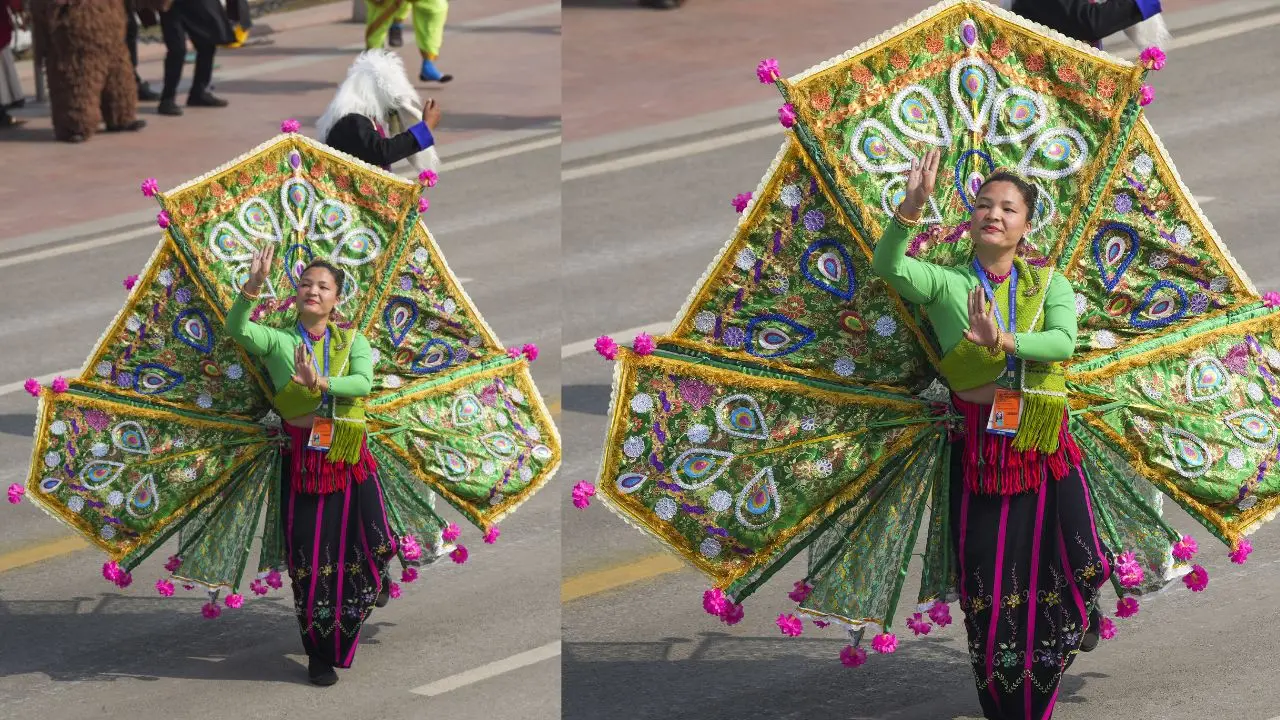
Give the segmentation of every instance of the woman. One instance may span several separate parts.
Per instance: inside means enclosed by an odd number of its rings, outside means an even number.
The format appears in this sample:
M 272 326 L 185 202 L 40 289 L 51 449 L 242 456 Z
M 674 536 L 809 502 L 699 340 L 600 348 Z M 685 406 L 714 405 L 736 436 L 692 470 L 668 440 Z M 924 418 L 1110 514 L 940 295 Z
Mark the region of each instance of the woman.
M 170 8 L 160 14 L 160 22 L 166 49 L 164 65 L 164 80 L 158 111 L 161 115 L 180 116 L 185 112 L 175 101 L 186 57 L 188 35 L 196 52 L 194 73 L 186 104 L 191 107 L 226 107 L 228 102 L 210 92 L 216 47 L 235 42 L 235 33 L 219 0 L 174 0 Z
M 254 256 L 249 277 L 227 316 L 227 330 L 248 352 L 265 360 L 275 394 L 273 402 L 290 444 L 282 458 L 280 507 L 287 561 L 304 648 L 309 656 L 309 677 L 316 685 L 331 685 L 339 679 L 334 668 L 350 668 L 359 640 L 361 626 L 375 605 L 386 605 L 390 586 L 385 573 L 398 545 L 387 521 L 375 460 L 367 449 L 362 400 L 372 389 L 371 351 L 367 339 L 353 330 L 344 330 L 332 322 L 343 274 L 327 262 L 315 260 L 300 274 L 294 303 L 298 310 L 296 330 L 287 332 L 262 326 L 248 320 L 254 303 L 273 263 L 274 244 Z
M 439 122 L 442 113 L 434 100 L 421 101 L 409 81 L 400 58 L 390 51 L 376 49 L 363 52 L 356 58 L 330 104 L 317 122 L 317 133 L 322 142 L 337 150 L 387 170 L 396 163 L 407 159 L 418 170 L 438 170 L 439 163 L 432 132 Z
M 988 176 L 977 195 L 971 219 L 972 263 L 948 268 L 906 257 L 909 238 L 916 233 L 921 210 L 935 191 L 940 151 L 934 150 L 911 166 L 906 196 L 875 249 L 872 269 L 906 300 L 924 306 L 944 353 L 940 366 L 965 427 L 951 454 L 951 525 L 959 575 L 959 592 L 981 704 L 987 718 L 1051 718 L 1059 681 L 1089 632 L 1092 645 L 1097 643 L 1097 595 L 1114 562 L 1095 531 L 1086 478 L 1080 466 L 1080 453 L 1067 429 L 1066 390 L 1062 365 L 1073 354 L 1077 329 L 1071 284 L 1050 268 L 1034 268 L 1019 256 L 1035 208 L 1036 188 L 1012 171 L 998 170 Z

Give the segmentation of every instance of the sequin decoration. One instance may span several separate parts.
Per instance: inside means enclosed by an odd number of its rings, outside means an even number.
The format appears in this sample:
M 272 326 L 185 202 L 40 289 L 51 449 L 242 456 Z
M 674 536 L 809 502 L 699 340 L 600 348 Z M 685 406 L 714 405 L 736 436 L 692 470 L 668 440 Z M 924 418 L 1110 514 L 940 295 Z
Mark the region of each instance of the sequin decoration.
M 372 261 L 378 257 L 381 249 L 381 242 L 376 233 L 369 229 L 362 227 L 349 231 L 335 247 L 330 256 L 331 262 L 342 265 L 359 266 Z
M 91 490 L 97 490 L 109 485 L 120 475 L 124 468 L 123 463 L 113 461 L 99 460 L 91 463 L 83 467 L 79 474 L 80 484 Z
M 748 323 L 746 334 L 749 339 L 746 349 L 752 355 L 763 358 L 776 358 L 792 353 L 813 341 L 816 335 L 813 330 L 781 314 L 766 314 L 754 318 Z
M 1264 414 L 1254 409 L 1244 409 L 1229 414 L 1224 418 L 1224 422 L 1233 434 L 1242 442 L 1256 449 L 1269 450 L 1275 445 L 1277 437 L 1276 428 Z
M 678 506 L 675 501 L 668 497 L 664 497 L 657 500 L 654 506 L 655 515 L 664 521 L 670 521 L 675 517 L 678 511 Z
M 1135 327 L 1143 329 L 1154 329 L 1164 327 L 1181 319 L 1187 312 L 1189 299 L 1185 291 L 1171 281 L 1159 280 L 1147 290 L 1138 306 L 1130 314 L 1130 323 Z
M 446 342 L 438 338 L 433 338 L 426 344 L 410 366 L 410 371 L 419 374 L 426 374 L 438 372 L 450 366 L 454 359 L 454 352 Z
M 640 393 L 633 396 L 630 405 L 633 412 L 643 415 L 650 413 L 654 407 L 654 401 L 651 395 Z
M 519 451 L 516 441 L 510 434 L 500 431 L 496 431 L 485 435 L 480 438 L 481 445 L 496 458 L 507 460 L 513 459 Z
M 353 215 L 351 209 L 344 204 L 332 199 L 324 199 L 315 209 L 312 213 L 310 219 L 309 239 L 328 241 L 340 236 L 349 229 L 353 222 Z
M 713 313 L 709 311 L 701 311 L 695 316 L 694 323 L 695 327 L 700 333 L 707 334 L 714 332 L 716 324 L 717 316 Z
M 238 228 L 226 222 L 221 222 L 214 226 L 208 234 L 208 243 L 211 253 L 220 260 L 229 263 L 249 262 L 257 250 L 256 246 L 246 240 Z
M 136 392 L 146 395 L 158 395 L 168 392 L 183 383 L 185 379 L 183 375 L 158 363 L 146 363 L 138 366 L 133 377 L 132 387 Z
M 895 97 L 891 106 L 890 115 L 896 127 L 905 135 L 913 139 L 944 148 L 950 147 L 952 143 L 952 134 L 937 97 L 927 88 L 921 85 L 913 84 L 902 89 Z
M 111 437 L 114 445 L 122 451 L 142 455 L 147 455 L 151 453 L 150 443 L 141 425 L 135 421 L 123 421 L 111 429 Z
M 838 375 L 842 377 L 850 377 L 856 370 L 856 364 L 851 358 L 845 357 L 839 357 L 833 365 L 833 371 Z
M 631 436 L 624 441 L 623 446 L 623 452 L 630 458 L 634 459 L 639 457 L 645 452 L 645 444 L 644 439 L 638 436 Z
M 769 431 L 767 424 L 756 400 L 746 394 L 736 394 L 725 397 L 716 404 L 716 421 L 721 430 L 736 437 L 760 440 L 767 440 Z
M 851 257 L 843 245 L 833 240 L 824 239 L 813 242 L 806 250 L 801 258 L 800 269 L 805 278 L 816 287 L 847 301 L 853 300 L 856 290 L 856 285 Z
M 178 313 L 173 322 L 172 330 L 175 337 L 188 346 L 202 353 L 209 353 L 213 352 L 214 342 L 213 332 L 209 319 L 199 308 L 188 308 Z
M 1187 396 L 1191 402 L 1204 402 L 1218 398 L 1230 391 L 1232 380 L 1224 364 L 1216 358 L 1208 356 L 1193 359 L 1189 364 L 1185 377 Z
M 457 482 L 466 478 L 471 473 L 471 465 L 465 456 L 453 449 L 437 443 L 434 447 L 435 457 L 446 478 L 451 481 Z
M 711 430 L 707 425 L 698 423 L 690 426 L 686 433 L 689 440 L 695 444 L 701 444 L 707 442 L 711 436 Z
M 696 490 L 713 482 L 725 472 L 735 455 L 730 452 L 708 448 L 696 448 L 684 452 L 674 462 L 671 469 L 671 474 L 677 485 L 687 490 Z
M 740 524 L 750 529 L 758 530 L 768 526 L 781 515 L 781 507 L 774 479 L 773 467 L 766 467 L 754 476 L 739 492 L 735 509 L 735 516 Z
M 274 211 L 262 198 L 254 197 L 247 201 L 240 209 L 239 218 L 241 225 L 251 236 L 270 242 L 279 242 L 282 237 L 280 225 Z
M 159 499 L 153 474 L 148 474 L 141 478 L 129 492 L 125 499 L 125 508 L 130 515 L 137 518 L 145 518 L 155 513 L 159 505 Z
M 1227 455 L 1227 461 L 1230 466 L 1237 470 L 1243 469 L 1247 462 L 1247 455 L 1239 448 L 1229 448 Z
M 394 296 L 389 299 L 383 313 L 383 322 L 387 330 L 392 345 L 398 347 L 406 338 L 419 317 L 419 309 L 417 303 L 409 297 Z
M 1137 257 L 1140 245 L 1138 232 L 1126 224 L 1113 222 L 1103 225 L 1095 234 L 1091 244 L 1095 266 L 1107 291 L 1113 292 L 1132 262 Z
M 1161 425 L 1162 438 L 1173 463 L 1173 469 L 1181 475 L 1188 478 L 1194 478 L 1202 476 L 1209 471 L 1211 464 L 1211 454 L 1207 445 L 1197 436 L 1189 432 L 1166 425 Z
M 615 484 L 618 490 L 624 494 L 630 494 L 639 490 L 647 480 L 647 476 L 641 473 L 626 473 L 621 475 L 616 479 Z
M 714 512 L 723 512 L 729 509 L 732 505 L 733 501 L 733 497 L 729 492 L 722 490 L 718 490 L 708 498 L 708 505 Z
M 481 419 L 483 412 L 483 407 L 477 397 L 469 392 L 458 395 L 453 402 L 452 411 L 453 422 L 455 426 L 461 427 L 476 423 Z

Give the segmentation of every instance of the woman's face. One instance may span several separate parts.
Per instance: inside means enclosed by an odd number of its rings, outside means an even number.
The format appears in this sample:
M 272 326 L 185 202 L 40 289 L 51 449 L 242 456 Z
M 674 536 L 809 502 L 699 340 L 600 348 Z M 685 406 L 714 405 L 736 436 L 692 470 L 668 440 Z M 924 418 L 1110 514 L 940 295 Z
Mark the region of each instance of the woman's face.
M 970 237 L 975 246 L 1004 249 L 1016 248 L 1026 231 L 1028 208 L 1021 192 L 1012 182 L 996 181 L 983 186 L 975 202 L 971 220 Z
M 338 284 L 335 277 L 326 267 L 312 267 L 305 271 L 299 280 L 295 302 L 299 313 L 312 317 L 327 317 L 336 305 L 338 297 Z

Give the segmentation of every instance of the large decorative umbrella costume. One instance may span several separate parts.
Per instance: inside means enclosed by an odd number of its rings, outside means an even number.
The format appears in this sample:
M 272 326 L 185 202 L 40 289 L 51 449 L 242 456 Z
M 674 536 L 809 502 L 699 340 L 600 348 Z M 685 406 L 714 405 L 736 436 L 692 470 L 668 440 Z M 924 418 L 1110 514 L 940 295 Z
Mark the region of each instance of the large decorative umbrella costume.
M 916 237 L 908 254 L 946 266 L 969 259 L 967 219 L 982 179 L 1003 165 L 1033 179 L 1040 194 L 1029 240 L 1031 264 L 1053 264 L 1074 285 L 1080 331 L 1066 375 L 1071 392 L 1070 428 L 1082 450 L 1100 535 L 1121 559 L 1113 578 L 1123 617 L 1137 610 L 1134 597 L 1181 577 L 1192 590 L 1204 589 L 1208 573 L 1191 563 L 1197 545 L 1162 520 L 1162 496 L 1171 497 L 1243 561 L 1252 548 L 1246 537 L 1280 507 L 1280 475 L 1275 469 L 1280 402 L 1280 318 L 1237 266 L 1181 181 L 1140 109 L 1153 98 L 1144 73 L 1163 64 L 1163 53 L 1149 49 L 1135 66 L 978 0 L 941 3 L 865 45 L 789 79 L 778 78 L 776 61 L 762 61 L 757 74 L 784 94 L 779 120 L 791 131 L 755 193 L 735 199 L 742 221 L 663 337 L 640 336 L 630 351 L 602 337 L 596 348 L 619 361 L 598 491 L 611 509 L 682 556 L 714 581 L 703 605 L 730 624 L 741 618 L 741 602 L 797 555 L 808 550 L 808 572 L 792 594 L 801 616 L 845 626 L 859 642 L 868 627 L 878 631 L 874 649 L 892 653 L 894 616 L 919 536 L 926 538 L 917 611 L 905 624 L 919 634 L 933 622 L 948 624 L 957 581 L 948 527 L 948 390 L 939 382 L 939 350 L 923 313 L 902 301 L 869 268 L 874 244 L 904 196 L 909 165 L 933 147 L 943 151 L 939 188 L 923 212 L 930 229 Z M 777 620 L 784 634 L 800 634 L 801 620 L 790 614 Z M 866 652 L 850 646 L 841 658 L 860 665 Z
M 416 577 L 416 567 L 450 553 L 456 563 L 466 561 L 466 547 L 452 545 L 459 531 L 434 511 L 438 494 L 494 541 L 497 523 L 545 484 L 560 464 L 559 438 L 527 367 L 536 349 L 507 352 L 473 306 L 419 218 L 420 185 L 375 168 L 294 133 L 298 124 L 288 121 L 283 134 L 227 165 L 163 194 L 148 180 L 142 191 L 159 199 L 164 237 L 78 378 L 41 392 L 32 467 L 25 491 L 47 512 L 76 529 L 112 558 L 104 573 L 118 582 L 177 532 L 178 554 L 166 566 L 180 582 L 229 593 L 227 605 L 238 607 L 254 540 L 262 540 L 254 592 L 265 593 L 265 580 L 276 587 L 284 559 L 278 510 L 281 436 L 265 369 L 224 332 L 224 318 L 249 272 L 250 256 L 268 243 L 278 243 L 277 262 L 254 311 L 254 321 L 276 327 L 293 327 L 293 288 L 300 272 L 313 258 L 327 259 L 343 272 L 337 322 L 363 333 L 372 349 L 374 388 L 365 403 L 370 449 L 377 460 L 390 527 L 397 537 L 405 581 Z M 156 587 L 171 595 L 173 586 L 164 579 Z

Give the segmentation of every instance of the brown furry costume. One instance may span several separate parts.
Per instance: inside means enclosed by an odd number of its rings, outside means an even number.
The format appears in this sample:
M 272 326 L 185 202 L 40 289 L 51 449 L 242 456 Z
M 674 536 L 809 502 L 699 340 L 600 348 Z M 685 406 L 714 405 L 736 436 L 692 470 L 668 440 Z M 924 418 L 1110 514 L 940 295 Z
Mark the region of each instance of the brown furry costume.
M 91 137 L 103 121 L 109 131 L 137 129 L 137 89 L 127 48 L 125 44 L 126 22 L 124 0 L 31 0 L 33 43 L 44 61 L 48 77 L 52 122 L 57 140 L 73 142 Z

